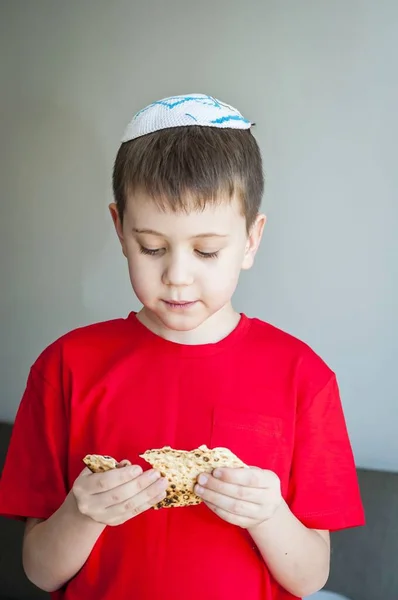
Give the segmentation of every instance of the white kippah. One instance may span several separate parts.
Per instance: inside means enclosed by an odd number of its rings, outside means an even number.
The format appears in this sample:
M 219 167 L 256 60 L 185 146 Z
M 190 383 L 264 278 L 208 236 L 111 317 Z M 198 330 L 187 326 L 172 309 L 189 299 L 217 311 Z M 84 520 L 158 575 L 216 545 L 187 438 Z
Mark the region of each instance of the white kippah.
M 176 127 L 194 125 L 222 128 L 249 129 L 253 124 L 247 120 L 233 107 L 207 95 L 201 94 L 188 94 L 190 95 L 175 96 L 156 101 L 135 114 L 125 131 L 121 141 L 126 142 L 145 135 L 162 129 Z

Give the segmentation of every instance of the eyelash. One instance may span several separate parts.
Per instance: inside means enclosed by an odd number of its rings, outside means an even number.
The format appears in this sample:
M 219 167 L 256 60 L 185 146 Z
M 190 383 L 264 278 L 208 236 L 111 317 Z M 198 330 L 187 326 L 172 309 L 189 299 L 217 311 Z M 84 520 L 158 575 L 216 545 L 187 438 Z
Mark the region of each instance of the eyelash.
M 151 256 L 157 256 L 162 249 L 151 249 L 140 246 L 140 252 L 143 254 Z M 196 250 L 197 255 L 201 258 L 206 259 L 213 259 L 218 257 L 219 252 L 217 251 L 209 253 L 206 253 Z
M 140 246 L 140 252 L 143 254 L 153 256 L 157 255 L 159 251 L 158 249 L 153 250 L 151 249 L 146 248 L 142 246 Z
M 218 251 L 207 253 L 196 251 L 197 255 L 205 259 L 213 259 L 218 257 Z

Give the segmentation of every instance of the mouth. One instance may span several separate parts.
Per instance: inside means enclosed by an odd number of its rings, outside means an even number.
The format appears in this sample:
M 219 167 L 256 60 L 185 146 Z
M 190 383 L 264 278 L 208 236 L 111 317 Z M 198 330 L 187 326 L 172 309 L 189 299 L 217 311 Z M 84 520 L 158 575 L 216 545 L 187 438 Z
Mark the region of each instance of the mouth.
M 182 310 L 187 309 L 193 306 L 198 302 L 196 301 L 171 301 L 163 300 L 164 303 L 168 308 L 176 310 Z

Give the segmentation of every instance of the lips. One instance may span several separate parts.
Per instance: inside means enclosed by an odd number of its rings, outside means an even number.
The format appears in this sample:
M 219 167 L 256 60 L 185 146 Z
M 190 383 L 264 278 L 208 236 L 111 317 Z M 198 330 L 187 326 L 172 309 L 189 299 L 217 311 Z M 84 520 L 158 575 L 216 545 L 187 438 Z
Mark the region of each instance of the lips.
M 181 309 L 189 307 L 194 305 L 198 301 L 181 301 L 167 300 L 163 300 L 164 303 L 168 306 L 172 308 L 181 308 Z

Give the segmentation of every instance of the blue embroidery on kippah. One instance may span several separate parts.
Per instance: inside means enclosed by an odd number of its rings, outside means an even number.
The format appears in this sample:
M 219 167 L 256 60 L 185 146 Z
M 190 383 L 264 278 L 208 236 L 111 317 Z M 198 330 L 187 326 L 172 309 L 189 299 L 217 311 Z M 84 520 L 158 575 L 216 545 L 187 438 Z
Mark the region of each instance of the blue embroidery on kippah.
M 187 96 L 182 98 L 179 96 L 171 97 L 166 100 L 162 100 L 156 101 L 144 108 L 137 112 L 133 119 L 135 120 L 140 115 L 154 106 L 159 105 L 164 106 L 170 110 L 178 106 L 187 102 L 196 102 L 200 104 L 213 106 L 217 108 L 222 108 L 223 105 L 226 108 L 231 111 L 231 107 L 224 105 L 212 97 L 210 96 Z M 246 119 L 239 118 L 239 120 L 244 120 Z
M 227 116 L 221 117 L 220 118 L 210 121 L 211 123 L 215 124 L 219 124 L 230 121 L 241 121 L 249 124 L 250 123 L 248 120 L 243 117 L 239 115 L 231 115 Z

